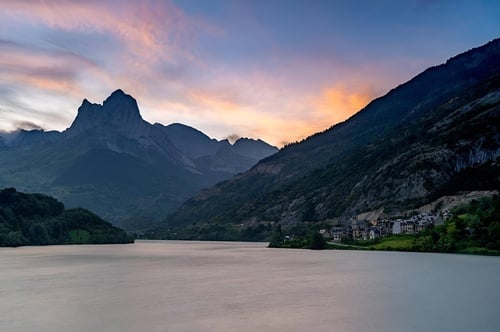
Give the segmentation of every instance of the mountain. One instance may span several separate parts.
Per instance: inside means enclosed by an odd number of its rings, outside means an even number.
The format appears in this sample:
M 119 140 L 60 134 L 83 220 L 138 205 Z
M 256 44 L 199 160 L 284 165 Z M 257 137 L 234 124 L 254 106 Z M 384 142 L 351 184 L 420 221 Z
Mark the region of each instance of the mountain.
M 70 207 L 84 207 L 96 212 L 114 223 L 129 229 L 141 229 L 148 226 L 148 222 L 159 221 L 197 191 L 249 169 L 261 159 L 275 153 L 278 149 L 261 141 L 241 139 L 232 146 L 227 140 L 219 141 L 210 138 L 194 128 L 179 124 L 164 126 L 160 124 L 150 124 L 142 118 L 136 100 L 121 90 L 116 90 L 100 105 L 84 100 L 78 110 L 77 116 L 69 128 L 63 132 L 35 130 L 5 134 L 0 144 L 0 186 L 17 188 L 24 191 L 41 192 L 57 197 Z M 241 149 L 247 143 L 249 148 Z
M 155 124 L 155 126 L 162 127 L 170 140 L 179 151 L 193 162 L 196 170 L 216 176 L 221 173 L 220 180 L 228 178 L 225 174 L 236 174 L 249 169 L 260 160 L 277 152 L 277 148 L 268 144 L 261 140 L 257 140 L 246 138 L 240 138 L 231 145 L 227 139 L 219 141 L 210 138 L 201 132 L 191 127 L 181 124 L 175 123 L 165 127 L 160 124 Z
M 363 109 L 347 120 L 312 136 L 299 143 L 288 145 L 277 153 L 264 159 L 248 171 L 200 192 L 167 218 L 168 225 L 181 225 L 201 221 L 211 223 L 252 223 L 262 221 L 270 221 L 291 224 L 301 221 L 320 221 L 380 209 L 388 213 L 412 209 L 446 195 L 453 195 L 465 191 L 499 189 L 500 185 L 500 38 L 485 45 L 449 59 L 446 63 L 429 69 L 370 103 Z

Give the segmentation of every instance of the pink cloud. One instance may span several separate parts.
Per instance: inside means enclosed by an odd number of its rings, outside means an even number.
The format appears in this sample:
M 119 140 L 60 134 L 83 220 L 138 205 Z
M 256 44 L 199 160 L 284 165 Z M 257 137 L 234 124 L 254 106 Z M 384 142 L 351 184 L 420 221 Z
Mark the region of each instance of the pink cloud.
M 40 46 L 44 40 L 37 40 L 37 46 L 0 47 L 0 71 L 2 81 L 14 85 L 20 90 L 36 89 L 40 93 L 51 94 L 50 103 L 54 94 L 71 97 L 74 101 L 61 106 L 61 112 L 66 112 L 66 119 L 75 115 L 77 106 L 84 97 L 99 102 L 116 88 L 121 88 L 136 97 L 146 120 L 160 123 L 179 122 L 194 126 L 214 137 L 222 138 L 234 133 L 244 136 L 262 138 L 276 145 L 301 139 L 345 119 L 360 109 L 371 99 L 401 80 L 386 79 L 392 63 L 372 63 L 364 65 L 343 63 L 324 54 L 307 56 L 274 54 L 273 64 L 229 65 L 222 59 L 211 58 L 198 49 L 198 37 L 209 35 L 219 39 L 225 35 L 223 30 L 198 18 L 190 17 L 169 1 L 70 1 L 66 0 L 22 1 L 4 0 L 0 17 L 6 17 L 37 31 L 46 29 L 57 33 L 64 32 L 70 38 L 76 36 L 83 40 L 102 37 L 109 45 L 104 42 L 95 49 L 86 50 L 82 53 L 70 43 L 64 44 L 55 38 L 47 37 L 47 46 Z M 48 102 L 39 104 L 40 109 L 52 106 Z M 29 44 L 29 39 L 20 41 Z
M 123 2 L 114 3 L 103 1 L 81 1 L 47 0 L 42 2 L 34 1 L 7 1 L 2 3 L 3 10 L 10 15 L 28 20 L 34 24 L 43 24 L 57 30 L 111 34 L 125 44 L 128 52 L 147 63 L 151 61 L 175 61 L 178 56 L 191 56 L 184 48 L 188 42 L 192 39 L 196 29 L 205 29 L 215 31 L 215 29 L 188 18 L 176 7 L 170 1 L 157 1 Z
M 73 54 L 61 52 L 54 54 L 43 52 L 39 50 L 27 50 L 17 45 L 13 45 L 9 47 L 0 47 L 0 72 L 4 81 L 22 86 L 29 86 L 51 91 L 65 92 L 66 94 L 70 94 L 74 97 L 79 97 L 84 93 L 79 84 L 79 79 L 78 74 L 81 68 L 85 68 L 98 76 L 104 75 L 99 68 L 89 60 Z

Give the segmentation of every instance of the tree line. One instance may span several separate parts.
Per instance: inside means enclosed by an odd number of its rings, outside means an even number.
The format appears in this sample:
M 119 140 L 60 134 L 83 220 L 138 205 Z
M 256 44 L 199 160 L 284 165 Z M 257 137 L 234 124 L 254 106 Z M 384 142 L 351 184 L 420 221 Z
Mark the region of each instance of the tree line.
M 77 244 L 130 243 L 134 240 L 122 230 L 101 219 L 100 217 L 83 208 L 65 209 L 64 205 L 55 198 L 41 194 L 30 194 L 19 192 L 14 188 L 7 188 L 0 191 L 0 246 L 46 245 L 59 244 Z

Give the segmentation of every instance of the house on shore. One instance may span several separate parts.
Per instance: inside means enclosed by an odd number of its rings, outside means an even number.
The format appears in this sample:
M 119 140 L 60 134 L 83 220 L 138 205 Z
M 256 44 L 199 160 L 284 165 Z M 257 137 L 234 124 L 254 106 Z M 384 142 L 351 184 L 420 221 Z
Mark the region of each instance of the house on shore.
M 342 239 L 344 235 L 344 231 L 342 227 L 339 227 L 337 226 L 330 229 L 330 237 L 333 242 L 341 242 Z

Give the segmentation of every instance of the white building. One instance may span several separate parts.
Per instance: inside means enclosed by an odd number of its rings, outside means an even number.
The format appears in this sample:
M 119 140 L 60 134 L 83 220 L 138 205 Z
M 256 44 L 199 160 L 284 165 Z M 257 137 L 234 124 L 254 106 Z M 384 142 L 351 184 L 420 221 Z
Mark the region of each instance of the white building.
M 392 228 L 392 234 L 401 234 L 401 223 L 398 219 L 398 221 L 395 221 Z

